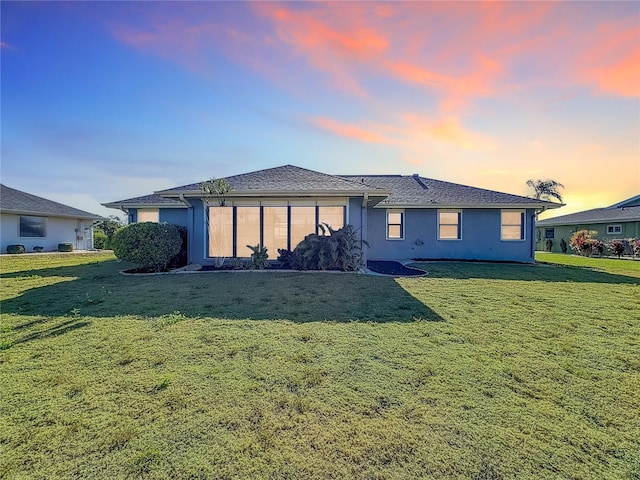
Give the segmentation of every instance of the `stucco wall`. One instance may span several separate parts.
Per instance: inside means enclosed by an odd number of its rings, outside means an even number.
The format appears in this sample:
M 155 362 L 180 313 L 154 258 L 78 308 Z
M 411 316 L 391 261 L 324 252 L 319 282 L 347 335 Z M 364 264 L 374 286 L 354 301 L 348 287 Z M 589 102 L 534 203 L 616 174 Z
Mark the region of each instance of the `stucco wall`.
M 437 231 L 437 209 L 405 209 L 404 240 L 386 240 L 386 210 L 381 208 L 368 208 L 368 231 L 367 235 L 370 246 L 368 253 L 368 259 L 402 259 L 413 258 L 483 260 L 529 262 L 533 261 L 531 238 L 533 210 L 527 210 L 525 217 L 525 241 L 502 241 L 500 237 L 501 233 L 501 209 L 466 209 L 462 211 L 461 240 L 438 240 Z
M 86 235 L 90 235 L 92 222 L 88 221 L 82 222 L 76 219 L 72 219 L 52 217 L 47 217 L 46 226 L 46 237 L 19 237 L 19 215 L 2 213 L 0 221 L 0 230 L 1 242 L 0 251 L 5 254 L 7 245 L 16 244 L 24 245 L 27 252 L 32 252 L 34 246 L 40 246 L 44 247 L 44 251 L 57 251 L 59 243 L 72 243 L 75 249 L 79 248 L 82 249 L 86 248 L 84 238 Z M 84 237 L 82 242 L 77 241 L 77 235 Z M 89 227 L 89 231 L 85 232 L 83 227 Z M 77 233 L 75 230 L 78 228 L 82 231 Z
M 159 221 L 162 223 L 167 223 L 187 227 L 187 208 L 160 208 L 159 211 Z

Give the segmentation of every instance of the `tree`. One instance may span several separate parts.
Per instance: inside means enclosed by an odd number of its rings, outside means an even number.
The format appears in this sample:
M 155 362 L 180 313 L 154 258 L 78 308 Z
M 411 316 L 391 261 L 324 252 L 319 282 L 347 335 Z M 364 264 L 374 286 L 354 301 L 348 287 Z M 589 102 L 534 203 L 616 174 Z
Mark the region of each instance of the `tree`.
M 232 187 L 225 178 L 220 179 L 212 178 L 209 180 L 201 183 L 201 197 L 205 210 L 209 205 L 210 200 L 215 197 L 217 200 L 220 207 L 224 207 L 226 203 L 226 195 L 232 191 Z M 225 257 L 216 256 L 218 257 L 214 257 L 214 263 L 216 267 L 222 267 L 225 261 Z M 205 216 L 206 220 L 207 230 L 210 231 L 210 218 L 208 212 Z M 226 227 L 223 224 L 220 228 L 223 230 L 223 234 L 231 232 L 225 232 Z
M 212 178 L 210 180 L 201 183 L 201 193 L 204 200 L 207 200 L 215 196 L 218 200 L 220 206 L 225 206 L 226 200 L 226 196 L 232 189 L 231 185 L 224 178 L 220 179 Z
M 115 233 L 124 227 L 122 220 L 117 215 L 110 215 L 108 218 L 95 225 L 94 230 L 94 248 L 103 249 L 108 249 L 112 248 L 112 241 Z M 104 233 L 104 236 L 100 235 Z
M 118 216 L 114 215 L 110 215 L 107 219 L 104 220 L 100 223 L 95 226 L 95 230 L 101 231 L 108 236 L 107 237 L 111 238 L 116 231 L 124 226 L 123 222 Z
M 530 179 L 525 183 L 534 189 L 536 199 L 550 200 L 551 197 L 556 198 L 560 202 L 562 202 L 562 196 L 557 189 L 564 188 L 564 185 L 554 180 L 549 179 L 545 180 L 534 180 Z

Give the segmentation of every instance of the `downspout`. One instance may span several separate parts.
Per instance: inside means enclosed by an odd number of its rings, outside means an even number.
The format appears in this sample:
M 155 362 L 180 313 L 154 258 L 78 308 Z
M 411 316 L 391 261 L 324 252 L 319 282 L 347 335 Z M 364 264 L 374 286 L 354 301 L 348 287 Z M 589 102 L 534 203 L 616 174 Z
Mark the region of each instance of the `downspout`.
M 360 221 L 361 228 L 361 232 L 360 236 L 362 241 L 367 241 L 367 236 L 365 230 L 368 229 L 367 218 L 367 214 L 366 210 L 368 202 L 368 192 L 364 192 L 363 200 L 362 204 L 361 213 L 361 223 Z M 366 267 L 368 255 L 368 249 L 365 245 L 361 244 L 363 255 L 363 261 Z
M 180 193 L 179 196 L 179 200 L 188 207 L 187 220 L 187 263 L 192 265 L 193 261 L 193 246 L 194 238 L 193 206 L 185 199 L 184 194 Z

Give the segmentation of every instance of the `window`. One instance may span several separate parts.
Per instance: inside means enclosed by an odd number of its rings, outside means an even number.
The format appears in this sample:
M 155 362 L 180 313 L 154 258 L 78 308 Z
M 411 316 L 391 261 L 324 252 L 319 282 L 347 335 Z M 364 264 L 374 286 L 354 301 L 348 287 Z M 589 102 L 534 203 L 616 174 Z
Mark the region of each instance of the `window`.
M 263 207 L 263 244 L 268 250 L 269 259 L 275 259 L 278 255 L 278 249 L 287 249 L 288 241 L 288 206 L 274 206 L 272 207 Z
M 344 227 L 344 207 L 340 206 L 319 206 L 319 224 L 325 223 L 331 226 L 335 230 Z M 325 234 L 329 234 L 328 230 Z
M 20 237 L 46 237 L 46 217 L 20 216 L 19 221 Z
M 236 248 L 235 252 L 237 257 L 251 257 L 251 251 L 246 245 L 254 246 L 260 244 L 260 206 L 252 207 L 236 207 Z
M 159 223 L 159 209 L 138 209 L 138 223 L 145 222 L 152 222 Z
M 387 239 L 404 239 L 404 210 L 387 210 Z
M 622 225 L 607 225 L 607 234 L 622 234 Z
M 438 210 L 438 239 L 443 240 L 457 240 L 461 239 L 461 211 L 457 210 Z
M 233 257 L 233 207 L 209 207 L 209 257 Z
M 316 206 L 290 206 L 291 216 L 291 223 L 290 227 L 291 231 L 291 251 L 309 234 L 315 233 L 316 229 Z
M 325 201 L 326 205 L 318 205 L 318 201 L 300 200 L 298 205 L 287 205 L 288 201 L 276 200 L 259 201 L 247 200 L 242 202 L 234 201 L 234 206 L 210 206 L 208 210 L 208 230 L 209 236 L 208 257 L 250 257 L 251 251 L 246 247 L 261 244 L 266 248 L 270 259 L 277 259 L 279 249 L 294 249 L 307 235 L 317 233 L 318 220 L 326 223 L 336 230 L 345 226 L 346 218 L 345 205 L 338 206 L 333 202 Z
M 555 237 L 555 232 L 554 228 L 545 228 L 545 238 L 548 239 L 554 239 Z
M 501 240 L 524 240 L 525 236 L 524 231 L 524 222 L 525 214 L 523 210 L 501 210 Z

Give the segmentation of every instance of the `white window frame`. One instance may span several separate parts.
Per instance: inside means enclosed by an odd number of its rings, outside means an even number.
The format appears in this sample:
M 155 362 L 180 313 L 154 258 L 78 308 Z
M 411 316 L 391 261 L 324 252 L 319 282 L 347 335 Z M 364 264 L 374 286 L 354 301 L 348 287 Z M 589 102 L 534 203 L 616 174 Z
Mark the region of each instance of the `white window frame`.
M 386 239 L 392 241 L 404 240 L 405 236 L 406 222 L 405 209 L 387 209 L 385 214 L 386 218 Z M 389 225 L 400 225 L 400 230 L 401 234 L 400 237 L 389 237 Z M 401 214 L 401 223 L 399 224 L 395 223 L 389 224 L 389 213 L 397 213 Z
M 20 215 L 18 221 L 18 234 L 19 238 L 47 238 L 47 217 L 28 215 Z M 43 231 L 43 235 L 32 236 L 22 235 L 22 231 L 21 224 L 23 218 L 27 219 L 35 219 L 42 220 Z
M 523 209 L 501 209 L 500 214 L 500 235 L 501 241 L 510 242 L 521 242 L 526 240 L 527 233 L 526 224 L 526 211 Z M 521 234 L 521 238 L 513 239 L 503 237 L 503 228 L 506 226 L 516 226 L 516 224 L 505 224 L 503 221 L 503 213 L 520 213 L 521 223 L 517 224 L 520 228 Z
M 160 208 L 139 208 L 137 211 L 137 223 L 150 222 L 155 223 L 159 223 L 160 219 L 159 218 Z M 152 216 L 158 219 L 150 220 L 146 219 L 141 221 L 140 216 L 141 212 L 145 216 Z
M 460 241 L 462 238 L 462 209 L 439 209 L 437 212 L 437 236 L 438 240 L 447 241 Z M 441 224 L 440 219 L 440 213 L 454 213 L 458 214 L 458 221 L 456 225 L 458 230 L 456 238 L 448 238 L 440 236 L 440 228 Z M 441 225 L 447 225 L 451 226 L 455 224 L 446 223 Z
M 611 225 L 607 225 L 607 235 L 621 235 L 622 233 L 622 225 L 620 224 L 613 224 Z

